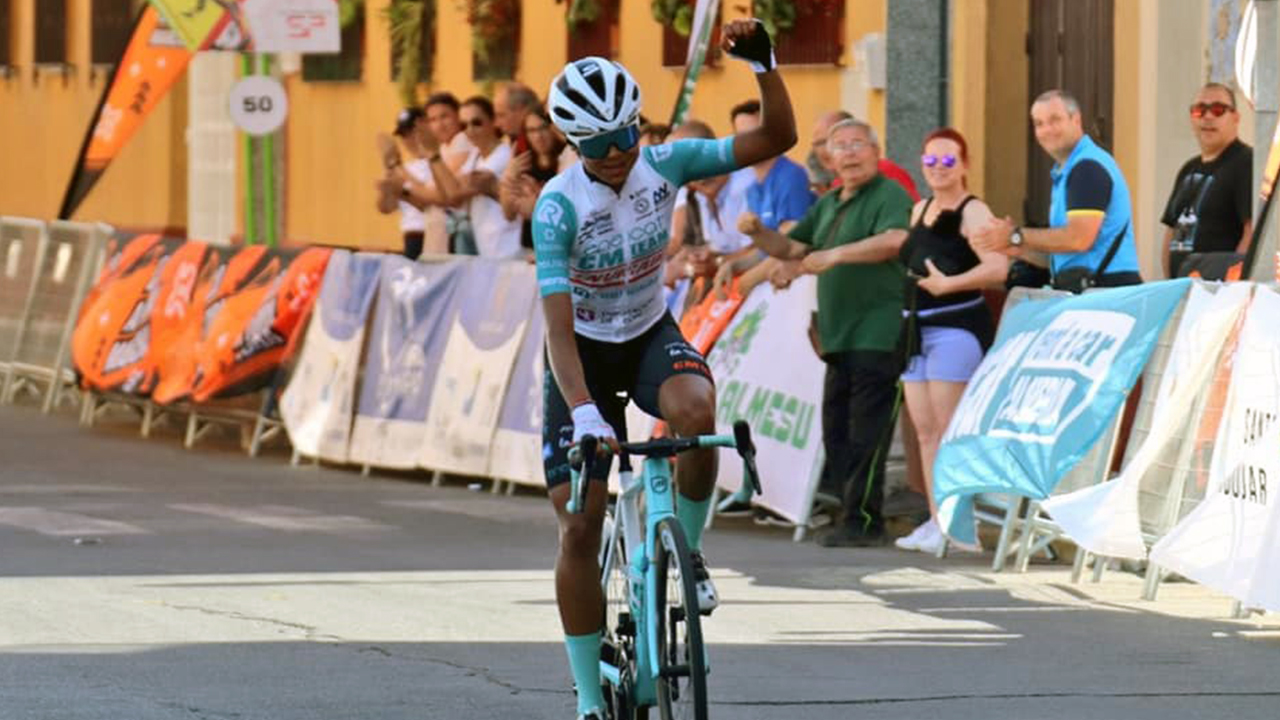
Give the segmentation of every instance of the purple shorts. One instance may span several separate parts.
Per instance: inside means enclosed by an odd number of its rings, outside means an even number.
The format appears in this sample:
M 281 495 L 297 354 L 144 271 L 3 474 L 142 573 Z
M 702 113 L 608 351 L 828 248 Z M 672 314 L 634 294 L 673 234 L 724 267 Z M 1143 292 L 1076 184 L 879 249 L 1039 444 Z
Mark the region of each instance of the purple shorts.
M 965 383 L 972 377 L 983 357 L 983 350 L 977 338 L 969 331 L 953 327 L 927 326 L 921 328 L 921 353 L 909 359 L 906 369 L 901 377 L 903 382 L 917 382 L 936 381 Z

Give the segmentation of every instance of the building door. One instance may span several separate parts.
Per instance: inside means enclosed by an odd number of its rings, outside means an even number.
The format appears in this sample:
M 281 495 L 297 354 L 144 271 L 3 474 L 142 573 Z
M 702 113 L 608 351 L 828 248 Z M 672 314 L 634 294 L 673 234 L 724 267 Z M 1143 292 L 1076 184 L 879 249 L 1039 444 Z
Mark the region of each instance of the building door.
M 1045 91 L 1057 88 L 1068 91 L 1080 101 L 1084 131 L 1109 152 L 1113 146 L 1114 32 L 1114 0 L 1030 0 L 1030 9 L 1027 48 L 1029 59 L 1029 91 L 1032 100 Z M 1047 226 L 1051 183 L 1049 174 L 1053 161 L 1038 145 L 1033 132 L 1029 132 L 1027 192 L 1024 202 L 1024 216 L 1027 226 Z

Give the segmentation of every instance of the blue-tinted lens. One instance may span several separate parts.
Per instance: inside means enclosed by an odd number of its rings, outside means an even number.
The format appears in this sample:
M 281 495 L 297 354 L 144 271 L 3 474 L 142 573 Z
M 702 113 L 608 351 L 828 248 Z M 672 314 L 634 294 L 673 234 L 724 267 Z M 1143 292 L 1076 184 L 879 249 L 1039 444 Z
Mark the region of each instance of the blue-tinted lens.
M 638 124 L 633 124 L 626 127 L 581 140 L 578 146 L 580 154 L 584 157 L 590 159 L 602 159 L 608 156 L 611 147 L 616 147 L 622 152 L 627 152 L 636 146 L 641 135 Z

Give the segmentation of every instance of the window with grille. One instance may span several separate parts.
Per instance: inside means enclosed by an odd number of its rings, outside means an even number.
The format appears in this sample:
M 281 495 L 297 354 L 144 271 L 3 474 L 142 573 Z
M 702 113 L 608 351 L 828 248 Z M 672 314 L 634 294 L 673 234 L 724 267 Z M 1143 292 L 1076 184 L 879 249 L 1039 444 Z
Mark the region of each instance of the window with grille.
M 423 11 L 425 15 L 421 29 L 422 35 L 419 46 L 422 50 L 422 54 L 419 60 L 419 78 L 425 83 L 431 78 L 433 70 L 434 48 L 434 18 L 429 16 L 431 11 L 429 8 Z M 390 63 L 392 80 L 398 80 L 400 72 L 400 58 L 393 38 L 390 43 Z M 427 0 L 427 2 L 434 2 L 434 0 Z
M 843 50 L 844 2 L 840 0 L 795 0 L 796 18 L 790 30 L 779 32 L 774 55 L 779 64 L 837 64 L 841 61 Z
M 341 52 L 336 54 L 311 54 L 303 55 L 302 73 L 304 81 L 357 81 L 361 79 L 364 51 L 365 10 L 363 2 L 356 6 L 356 11 L 350 22 L 341 28 Z
M 136 11 L 135 3 L 131 0 L 92 0 L 91 53 L 92 65 L 112 65 L 118 62 L 128 43 Z
M 47 0 L 35 4 L 35 39 L 34 60 L 35 64 L 65 64 L 67 60 L 67 16 L 65 0 Z
M 678 33 L 670 24 L 663 24 L 662 51 L 662 63 L 664 67 L 681 67 L 685 65 L 689 42 L 689 36 Z M 719 20 L 712 32 L 708 47 L 706 65 L 711 66 L 717 65 L 720 57 L 720 25 Z M 694 5 L 696 0 L 689 0 L 689 5 Z
M 569 61 L 588 56 L 597 56 L 612 59 L 618 55 L 619 33 L 619 0 L 598 0 L 599 14 L 594 20 L 577 22 L 569 29 L 567 49 L 567 57 Z M 571 0 L 567 4 L 573 4 Z
M 10 47 L 10 12 L 11 0 L 0 0 L 0 67 L 6 67 L 13 64 Z

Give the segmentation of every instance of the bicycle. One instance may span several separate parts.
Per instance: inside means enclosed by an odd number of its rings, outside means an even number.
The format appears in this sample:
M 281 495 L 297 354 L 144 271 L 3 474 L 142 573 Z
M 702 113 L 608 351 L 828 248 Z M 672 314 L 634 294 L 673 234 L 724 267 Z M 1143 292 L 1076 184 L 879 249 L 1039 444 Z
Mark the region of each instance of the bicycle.
M 707 720 L 708 712 L 706 677 L 708 669 L 691 558 L 684 532 L 674 513 L 671 459 L 680 453 L 697 448 L 734 447 L 744 462 L 745 480 L 757 495 L 761 492 L 754 447 L 747 422 L 738 421 L 732 435 L 709 435 L 619 444 L 620 491 L 612 511 L 605 514 L 601 551 L 601 579 L 605 600 L 605 627 L 602 632 L 601 675 L 611 720 L 647 720 L 650 707 L 657 705 L 662 720 Z M 577 513 L 585 506 L 590 469 L 602 447 L 594 437 L 586 436 L 570 453 L 572 491 L 566 508 Z M 634 476 L 631 464 L 631 455 L 645 457 L 639 479 Z

